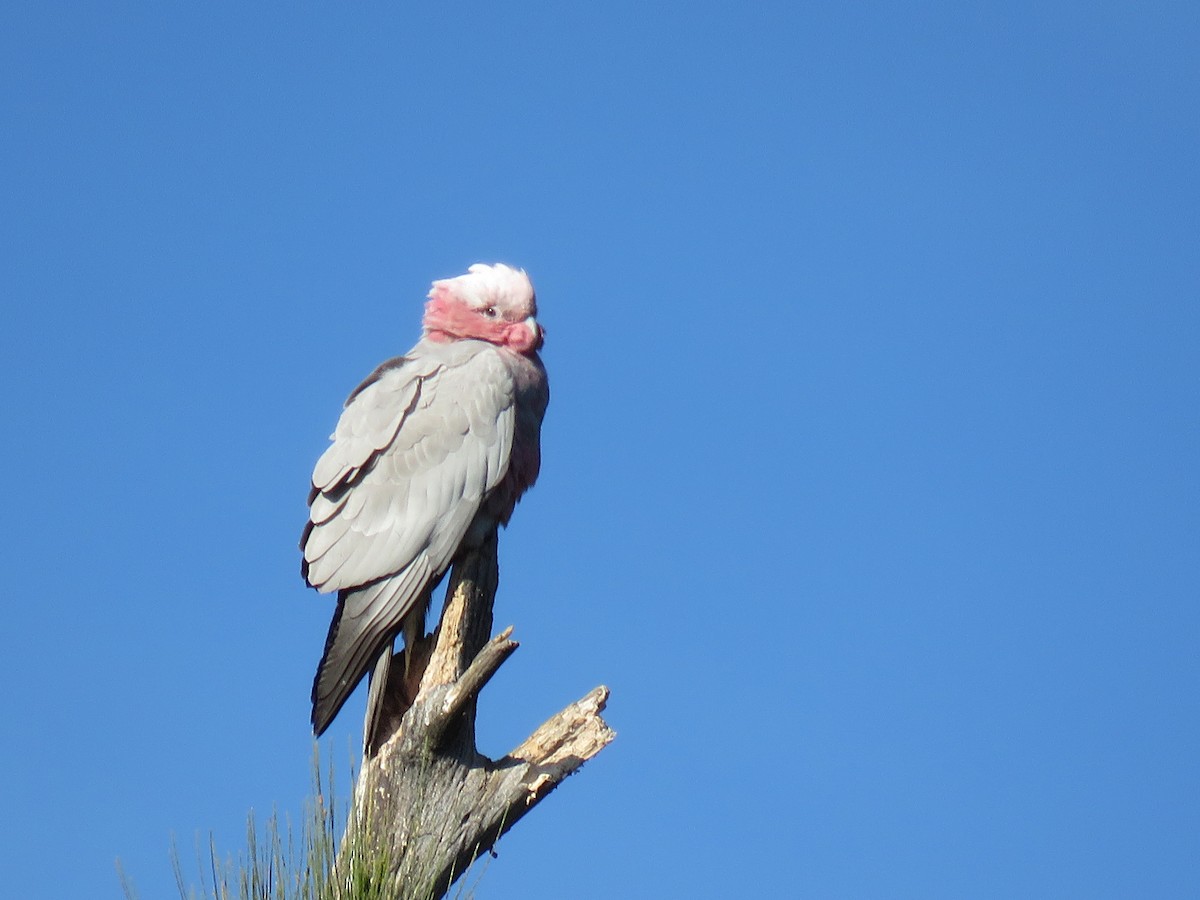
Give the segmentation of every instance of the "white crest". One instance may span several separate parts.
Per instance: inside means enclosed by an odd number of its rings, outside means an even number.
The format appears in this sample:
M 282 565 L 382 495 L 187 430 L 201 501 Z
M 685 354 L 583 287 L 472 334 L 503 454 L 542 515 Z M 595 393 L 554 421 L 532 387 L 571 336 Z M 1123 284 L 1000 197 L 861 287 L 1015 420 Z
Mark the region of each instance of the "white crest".
M 481 307 L 505 302 L 533 302 L 534 290 L 530 280 L 524 270 L 513 268 L 501 263 L 490 265 L 477 263 L 470 266 L 467 274 L 433 282 L 430 297 L 440 288 L 446 289 L 472 307 Z

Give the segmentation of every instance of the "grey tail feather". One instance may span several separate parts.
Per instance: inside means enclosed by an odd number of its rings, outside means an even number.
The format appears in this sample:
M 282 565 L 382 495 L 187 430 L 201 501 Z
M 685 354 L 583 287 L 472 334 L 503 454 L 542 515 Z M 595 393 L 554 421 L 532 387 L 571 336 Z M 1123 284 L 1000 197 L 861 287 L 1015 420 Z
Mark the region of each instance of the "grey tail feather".
M 369 684 L 364 729 L 363 748 L 364 758 L 368 755 L 375 742 L 375 735 L 381 723 L 384 709 L 384 699 L 394 648 L 390 642 L 384 646 L 369 675 Z
M 357 684 L 357 679 L 348 683 L 348 679 L 343 678 L 340 685 L 335 688 L 327 684 L 332 676 L 332 656 L 336 648 L 337 640 L 346 601 L 347 591 L 340 591 L 338 595 L 338 603 L 330 625 L 323 652 L 312 687 L 311 695 L 312 707 L 311 719 L 315 736 L 319 737 L 328 727 Z
M 312 724 L 317 737 L 324 732 L 362 679 L 374 665 L 378 669 L 381 653 L 391 653 L 394 638 L 411 618 L 422 624 L 434 583 L 428 583 L 427 571 L 413 567 L 398 576 L 388 577 L 359 588 L 348 589 L 338 592 L 338 605 L 332 620 L 312 691 Z M 371 679 L 377 705 L 372 705 L 368 716 L 378 717 L 386 684 L 386 677 Z
M 395 634 L 382 631 L 369 643 L 368 627 L 371 623 L 346 614 L 346 606 L 352 595 L 362 589 L 339 590 L 337 607 L 331 622 L 323 653 L 312 688 L 312 722 L 315 736 L 320 736 L 329 726 L 367 671 L 372 660 L 386 647 L 390 650 Z

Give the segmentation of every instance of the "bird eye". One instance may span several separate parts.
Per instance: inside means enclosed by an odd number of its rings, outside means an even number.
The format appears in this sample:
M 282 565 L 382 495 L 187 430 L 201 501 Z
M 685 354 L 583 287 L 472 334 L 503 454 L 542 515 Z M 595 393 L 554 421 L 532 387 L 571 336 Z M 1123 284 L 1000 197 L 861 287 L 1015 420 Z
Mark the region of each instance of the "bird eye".
M 482 311 L 485 316 L 489 318 L 495 318 L 498 314 L 497 310 L 494 306 L 490 306 L 483 309 Z

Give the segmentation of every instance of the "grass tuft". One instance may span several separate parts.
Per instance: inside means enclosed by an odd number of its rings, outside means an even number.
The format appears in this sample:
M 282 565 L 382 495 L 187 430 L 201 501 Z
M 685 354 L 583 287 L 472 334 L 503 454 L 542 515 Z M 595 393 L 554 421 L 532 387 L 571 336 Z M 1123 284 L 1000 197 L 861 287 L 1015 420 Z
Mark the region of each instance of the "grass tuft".
M 282 820 L 274 811 L 261 830 L 253 809 L 247 816 L 246 847 L 237 857 L 222 856 L 211 833 L 205 847 L 197 836 L 195 861 L 196 881 L 188 879 L 176 842 L 171 839 L 170 860 L 180 900 L 391 900 L 400 896 L 408 900 L 432 900 L 441 895 L 428 887 L 428 878 L 415 877 L 415 872 L 400 875 L 410 890 L 397 889 L 392 873 L 392 861 L 386 850 L 351 837 L 352 844 L 344 847 L 338 864 L 338 821 L 332 764 L 322 778 L 319 747 L 314 746 L 312 770 L 313 792 L 298 830 L 287 816 Z M 138 900 L 137 891 L 119 859 L 115 866 L 126 900 Z M 454 894 L 455 900 L 469 900 L 487 867 L 486 861 L 470 886 L 465 886 L 467 871 Z

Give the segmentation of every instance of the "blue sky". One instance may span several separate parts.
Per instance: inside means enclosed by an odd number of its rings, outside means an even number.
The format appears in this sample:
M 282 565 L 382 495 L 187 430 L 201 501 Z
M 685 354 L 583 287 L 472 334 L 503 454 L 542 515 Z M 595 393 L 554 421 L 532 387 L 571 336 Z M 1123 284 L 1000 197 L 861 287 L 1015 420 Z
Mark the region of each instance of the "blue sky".
M 7 891 L 24 898 L 118 897 L 117 856 L 147 899 L 174 896 L 167 847 L 210 833 L 228 853 L 242 846 L 246 811 L 299 814 L 309 787 L 308 689 L 333 606 L 301 585 L 297 545 L 309 475 L 348 391 L 378 362 L 412 346 L 428 281 L 496 259 L 527 267 L 538 289 L 552 389 L 541 479 L 503 536 L 497 617 L 523 644 L 482 698 L 480 749 L 499 757 L 559 707 L 606 682 L 617 741 L 504 838 L 476 891 L 481 900 L 636 897 L 1176 897 L 1200 893 L 1200 188 L 1200 13 L 1188 3 L 830 4 L 78 4 L 11 2 L 0 13 L 1 366 L 7 513 L 0 521 L 6 601 L 4 770 L 9 824 L 0 851 Z M 321 744 L 345 773 L 360 724 L 361 692 Z

